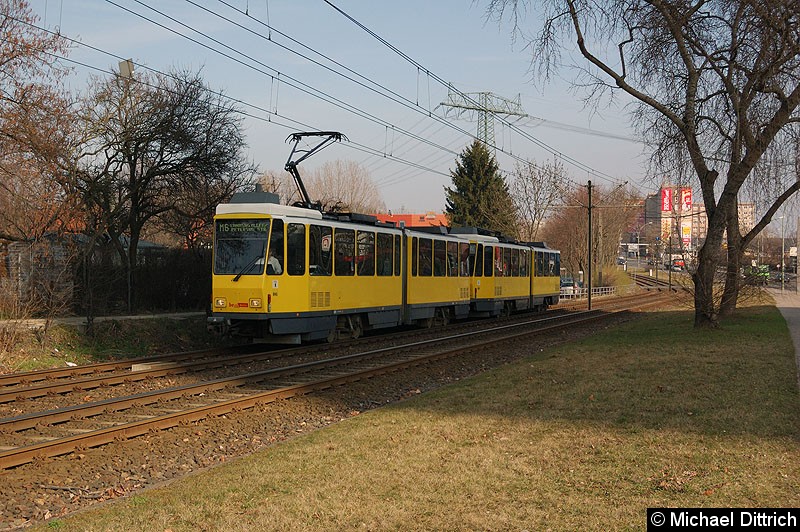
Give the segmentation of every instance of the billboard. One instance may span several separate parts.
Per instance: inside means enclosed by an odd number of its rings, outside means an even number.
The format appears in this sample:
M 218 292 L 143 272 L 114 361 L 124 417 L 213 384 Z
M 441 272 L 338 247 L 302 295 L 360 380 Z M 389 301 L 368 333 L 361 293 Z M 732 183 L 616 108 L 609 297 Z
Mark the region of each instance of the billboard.
M 661 188 L 661 212 L 667 212 L 672 210 L 672 189 L 668 188 Z
M 692 188 L 686 188 L 680 190 L 680 203 L 682 212 L 691 212 L 692 208 Z
M 681 225 L 681 235 L 683 244 L 687 245 L 691 243 L 691 224 L 687 222 L 683 222 Z

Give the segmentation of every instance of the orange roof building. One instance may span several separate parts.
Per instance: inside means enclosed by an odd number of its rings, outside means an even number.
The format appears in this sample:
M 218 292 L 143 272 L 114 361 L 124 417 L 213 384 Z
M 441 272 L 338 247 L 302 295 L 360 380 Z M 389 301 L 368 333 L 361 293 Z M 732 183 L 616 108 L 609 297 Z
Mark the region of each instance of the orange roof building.
M 428 212 L 424 214 L 392 214 L 391 212 L 387 214 L 372 214 L 382 222 L 392 222 L 399 227 L 402 221 L 406 227 L 449 226 L 449 222 L 446 215 L 441 213 Z

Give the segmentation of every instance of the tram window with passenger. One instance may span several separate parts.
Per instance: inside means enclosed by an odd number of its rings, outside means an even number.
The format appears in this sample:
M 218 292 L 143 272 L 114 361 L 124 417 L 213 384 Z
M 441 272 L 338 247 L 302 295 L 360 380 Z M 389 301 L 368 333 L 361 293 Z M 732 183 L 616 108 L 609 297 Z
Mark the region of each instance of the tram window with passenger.
M 500 277 L 504 276 L 504 257 L 503 248 L 499 247 L 495 247 L 495 253 L 494 266 L 495 270 L 494 273 L 495 277 Z
M 334 271 L 336 276 L 354 276 L 354 247 L 355 239 L 354 230 L 336 228 L 334 232 L 334 247 L 335 251 L 334 262 Z
M 272 227 L 270 235 L 269 256 L 267 262 L 267 275 L 282 275 L 284 268 L 284 240 L 283 236 L 284 230 L 284 222 L 280 219 L 273 219 Z
M 448 276 L 454 277 L 458 277 L 459 273 L 459 267 L 458 242 L 447 242 L 447 260 Z
M 470 268 L 471 263 L 470 258 L 470 251 L 470 244 L 466 243 L 459 243 L 459 263 L 458 267 L 460 276 L 470 276 L 471 273 Z
M 359 230 L 357 233 L 358 251 L 357 258 L 358 276 L 375 276 L 375 233 L 370 231 L 363 231 Z

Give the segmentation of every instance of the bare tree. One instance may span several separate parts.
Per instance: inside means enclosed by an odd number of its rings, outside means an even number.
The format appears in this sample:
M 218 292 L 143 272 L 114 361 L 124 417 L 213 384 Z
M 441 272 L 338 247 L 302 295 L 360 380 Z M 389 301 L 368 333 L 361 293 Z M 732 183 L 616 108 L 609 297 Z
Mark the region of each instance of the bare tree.
M 262 187 L 264 191 L 273 193 L 279 196 L 281 202 L 286 205 L 291 205 L 300 200 L 300 196 L 291 174 L 285 171 L 277 172 L 273 170 L 268 170 L 257 176 L 257 181 Z M 303 175 L 303 168 L 298 168 L 298 172 Z
M 74 203 L 68 196 L 68 192 L 59 186 L 58 169 L 69 149 L 69 138 L 74 120 L 69 108 L 69 100 L 59 85 L 65 70 L 56 63 L 56 56 L 66 54 L 67 48 L 66 41 L 59 36 L 40 29 L 36 25 L 38 20 L 25 1 L 0 0 L 0 34 L 4 35 L 0 43 L 0 240 L 37 240 L 46 233 L 60 230 L 68 223 Z
M 386 206 L 379 190 L 365 168 L 354 161 L 344 160 L 337 160 L 326 163 L 319 168 L 305 181 L 305 185 L 312 199 L 321 202 L 323 210 L 334 211 L 345 211 L 365 213 L 378 213 L 386 210 Z
M 173 75 L 141 75 L 135 78 L 96 79 L 86 103 L 85 126 L 90 133 L 79 162 L 76 185 L 81 192 L 91 221 L 88 225 L 109 236 L 127 270 L 128 308 L 133 308 L 134 278 L 139 243 L 145 226 L 159 218 L 164 222 L 169 216 L 192 220 L 201 217 L 208 220 L 215 205 L 221 202 L 255 173 L 255 169 L 244 158 L 245 145 L 241 125 L 242 117 L 235 107 L 219 94 L 208 90 L 199 74 L 176 71 Z
M 509 187 L 511 196 L 515 206 L 519 221 L 519 238 L 528 241 L 534 241 L 539 240 L 539 232 L 546 215 L 549 211 L 562 197 L 562 189 L 560 183 L 565 180 L 565 171 L 564 166 L 556 162 L 547 162 L 542 165 L 537 165 L 533 160 L 525 163 L 516 163 L 514 173 L 514 180 Z
M 797 127 L 800 87 L 800 3 L 796 0 L 715 0 L 690 2 L 667 0 L 548 0 L 535 4 L 542 7 L 542 25 L 530 43 L 536 70 L 548 77 L 560 67 L 568 40 L 575 42 L 585 63 L 576 64 L 579 74 L 574 83 L 588 89 L 588 98 L 600 98 L 622 90 L 634 99 L 633 122 L 643 136 L 657 146 L 652 161 L 666 170 L 674 171 L 676 165 L 691 172 L 700 189 L 709 224 L 706 239 L 698 254 L 697 268 L 692 274 L 695 290 L 695 326 L 716 326 L 721 315 L 735 307 L 738 288 L 738 269 L 745 246 L 769 223 L 775 213 L 800 187 L 800 182 L 787 183 L 773 199 L 761 220 L 744 236 L 739 230 L 737 206 L 738 195 L 771 144 Z M 526 0 L 489 0 L 489 12 L 500 17 L 510 14 L 518 24 L 523 20 Z M 728 231 L 728 256 L 725 292 L 721 305 L 714 304 L 714 272 L 724 260 L 721 251 L 726 227 Z
M 552 208 L 553 214 L 549 216 L 542 227 L 541 234 L 548 245 L 561 251 L 562 265 L 574 278 L 580 270 L 588 274 L 590 242 L 593 274 L 593 284 L 603 284 L 606 280 L 603 273 L 609 271 L 613 266 L 618 252 L 621 235 L 627 231 L 637 215 L 639 202 L 635 191 L 619 187 L 608 189 L 594 185 L 592 202 L 593 212 L 592 236 L 590 241 L 588 234 L 588 191 L 586 187 L 579 186 L 565 192 L 564 203 Z

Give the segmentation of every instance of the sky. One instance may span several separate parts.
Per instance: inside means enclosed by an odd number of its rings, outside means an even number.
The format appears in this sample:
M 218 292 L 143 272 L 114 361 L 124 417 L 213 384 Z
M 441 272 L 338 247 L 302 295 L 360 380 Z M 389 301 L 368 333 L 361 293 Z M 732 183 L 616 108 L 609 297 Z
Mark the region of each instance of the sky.
M 510 24 L 486 19 L 486 0 L 409 0 L 398 2 L 367 0 L 83 0 L 28 0 L 42 26 L 75 41 L 66 64 L 75 68 L 68 85 L 76 92 L 86 91 L 88 76 L 111 76 L 121 59 L 133 59 L 136 73 L 150 69 L 165 73 L 174 69 L 200 71 L 208 86 L 234 100 L 246 114 L 244 122 L 248 156 L 264 171 L 282 172 L 292 147 L 285 139 L 295 131 L 339 131 L 349 139 L 318 152 L 300 165 L 309 172 L 331 160 L 353 160 L 363 166 L 376 184 L 388 209 L 397 212 L 444 212 L 446 187 L 452 185 L 450 174 L 460 153 L 471 143 L 478 130 L 477 114 L 442 106 L 451 90 L 461 95 L 488 92 L 519 102 L 527 117 L 505 117 L 494 120 L 496 156 L 502 170 L 511 172 L 519 160 L 561 161 L 573 183 L 592 183 L 610 188 L 626 181 L 648 194 L 656 187 L 645 178 L 644 146 L 636 141 L 623 107 L 585 107 L 580 94 L 573 93 L 561 78 L 547 83 L 530 73 L 530 57 L 522 42 L 513 42 Z

